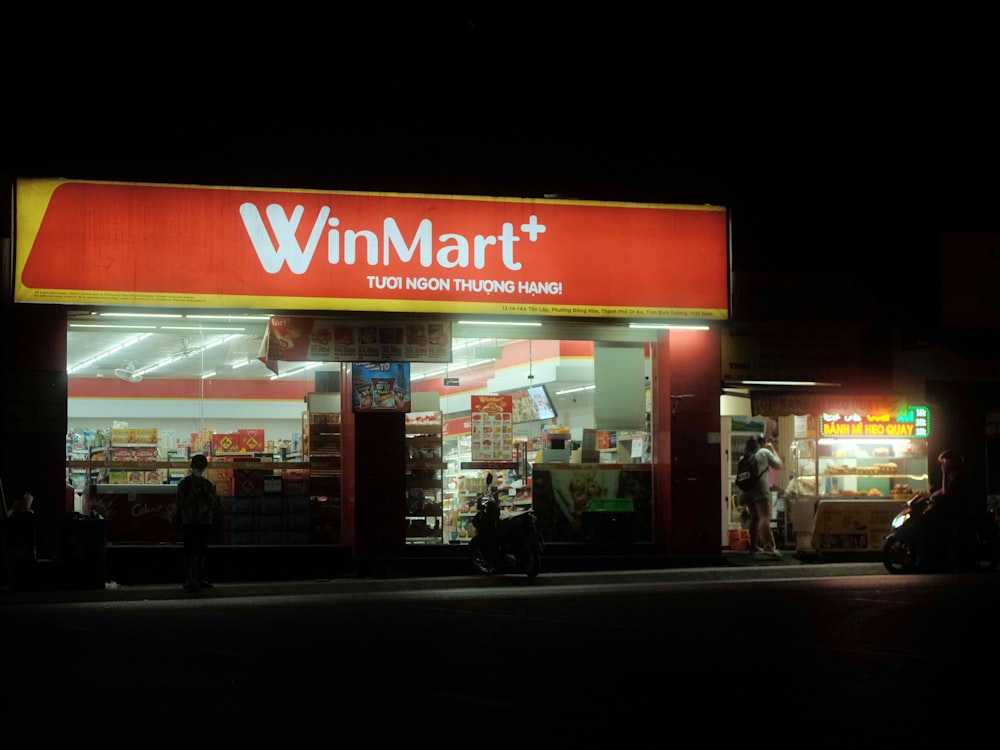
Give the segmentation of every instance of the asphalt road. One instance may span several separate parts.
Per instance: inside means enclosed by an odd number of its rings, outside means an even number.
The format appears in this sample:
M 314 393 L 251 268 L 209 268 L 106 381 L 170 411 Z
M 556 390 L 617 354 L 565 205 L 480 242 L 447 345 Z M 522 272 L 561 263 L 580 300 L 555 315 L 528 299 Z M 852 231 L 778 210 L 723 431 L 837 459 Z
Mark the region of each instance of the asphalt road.
M 177 586 L 92 592 L 90 597 L 0 594 L 0 613 L 5 634 L 9 717 L 27 731 L 26 741 L 96 743 L 106 747 L 303 746 L 317 743 L 456 742 L 478 746 L 602 745 L 686 741 L 712 745 L 870 747 L 890 738 L 920 740 L 958 721 L 966 737 L 991 737 L 992 713 L 986 709 L 1000 658 L 990 642 L 1000 608 L 1000 574 L 890 577 L 869 563 L 862 572 L 830 575 L 831 566 L 758 567 L 725 577 L 716 569 L 544 575 L 532 582 L 522 577 L 323 581 L 217 587 L 199 597 L 176 596 Z M 920 707 L 914 723 L 899 723 L 912 697 Z

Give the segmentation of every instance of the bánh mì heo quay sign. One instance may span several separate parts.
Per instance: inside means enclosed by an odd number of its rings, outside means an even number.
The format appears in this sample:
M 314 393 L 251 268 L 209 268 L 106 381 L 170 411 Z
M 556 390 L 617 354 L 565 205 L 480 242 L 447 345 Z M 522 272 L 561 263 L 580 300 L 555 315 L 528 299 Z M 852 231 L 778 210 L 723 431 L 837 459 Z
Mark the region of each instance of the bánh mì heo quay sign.
M 47 179 L 16 181 L 16 301 L 55 304 L 142 305 L 263 309 L 421 312 L 652 319 L 726 319 L 728 315 L 728 250 L 727 211 L 721 207 L 475 197 L 117 183 Z
M 853 438 L 896 438 L 927 439 L 930 434 L 930 420 L 929 409 L 925 406 L 913 406 L 896 413 L 884 412 L 863 414 L 855 413 L 822 413 L 820 420 L 820 437 Z

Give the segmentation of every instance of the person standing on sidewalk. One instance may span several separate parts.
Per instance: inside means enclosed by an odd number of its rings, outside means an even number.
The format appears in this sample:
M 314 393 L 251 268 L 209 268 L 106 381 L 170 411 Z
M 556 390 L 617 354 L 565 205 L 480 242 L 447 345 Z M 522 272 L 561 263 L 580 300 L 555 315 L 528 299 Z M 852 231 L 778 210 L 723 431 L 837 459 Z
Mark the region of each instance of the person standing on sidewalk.
M 185 578 L 184 589 L 191 593 L 197 593 L 203 588 L 209 588 L 213 585 L 203 576 L 208 543 L 213 527 L 213 523 L 219 508 L 219 500 L 214 483 L 204 477 L 208 462 L 204 454 L 195 454 L 190 460 L 191 473 L 179 482 L 177 490 L 177 503 L 181 518 L 183 534 L 183 563 Z
M 746 442 L 744 454 L 752 457 L 756 463 L 758 478 L 756 484 L 748 490 L 742 490 L 741 504 L 750 511 L 750 554 L 761 554 L 777 559 L 781 559 L 781 554 L 777 549 L 771 527 L 772 506 L 768 478 L 770 468 L 781 469 L 782 463 L 772 442 L 766 441 L 763 435 L 758 438 L 750 437 Z

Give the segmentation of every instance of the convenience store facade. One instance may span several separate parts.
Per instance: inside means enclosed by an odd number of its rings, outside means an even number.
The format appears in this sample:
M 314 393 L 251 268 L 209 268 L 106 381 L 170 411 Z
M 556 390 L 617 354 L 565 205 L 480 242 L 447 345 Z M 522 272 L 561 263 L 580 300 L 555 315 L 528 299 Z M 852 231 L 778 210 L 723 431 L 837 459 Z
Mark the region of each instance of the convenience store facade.
M 17 183 L 12 319 L 18 356 L 6 374 L 8 394 L 20 393 L 8 410 L 8 441 L 37 446 L 26 461 L 5 450 L 4 473 L 7 496 L 29 486 L 38 499 L 38 510 L 54 522 L 64 513 L 67 364 L 64 344 L 68 317 L 79 310 L 236 311 L 343 320 L 352 326 L 424 322 L 448 329 L 460 318 L 511 325 L 529 321 L 542 324 L 536 338 L 584 338 L 596 341 L 645 342 L 649 363 L 650 482 L 649 541 L 670 555 L 717 554 L 719 511 L 716 489 L 721 468 L 717 443 L 721 370 L 718 324 L 728 317 L 728 218 L 724 208 L 456 196 L 400 195 L 23 179 Z M 385 429 L 367 424 L 372 415 L 354 413 L 343 387 L 341 544 L 363 557 L 388 530 L 390 555 L 400 551 L 389 516 L 372 509 L 370 498 L 382 490 L 365 482 L 378 468 L 366 447 L 380 442 Z M 350 384 L 352 362 L 343 362 L 339 381 Z M 422 354 L 447 363 L 451 352 Z M 412 350 L 391 357 L 403 363 L 413 357 Z

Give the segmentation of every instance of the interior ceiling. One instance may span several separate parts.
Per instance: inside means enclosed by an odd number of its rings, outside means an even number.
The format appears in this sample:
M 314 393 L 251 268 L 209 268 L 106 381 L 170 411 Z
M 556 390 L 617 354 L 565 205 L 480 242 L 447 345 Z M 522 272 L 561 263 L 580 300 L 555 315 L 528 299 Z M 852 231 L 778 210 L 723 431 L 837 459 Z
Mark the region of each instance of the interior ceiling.
M 71 378 L 119 378 L 115 370 L 131 370 L 140 374 L 143 379 L 201 379 L 209 372 L 212 379 L 231 380 L 271 380 L 274 374 L 258 358 L 267 323 L 267 316 L 231 316 L 204 318 L 181 316 L 174 318 L 107 318 L 88 313 L 70 316 L 67 343 L 67 362 Z M 462 366 L 472 363 L 477 346 L 500 346 L 514 340 L 510 338 L 454 337 L 453 341 L 454 355 L 449 370 L 460 378 Z M 302 362 L 278 362 L 279 371 L 294 379 L 301 378 L 311 383 L 318 371 L 340 371 L 340 363 L 324 363 L 304 371 Z M 441 372 L 442 363 L 411 363 L 411 377 L 417 378 L 424 371 Z M 553 397 L 556 390 L 581 386 L 577 381 L 546 383 Z M 587 394 L 574 394 L 579 398 Z

